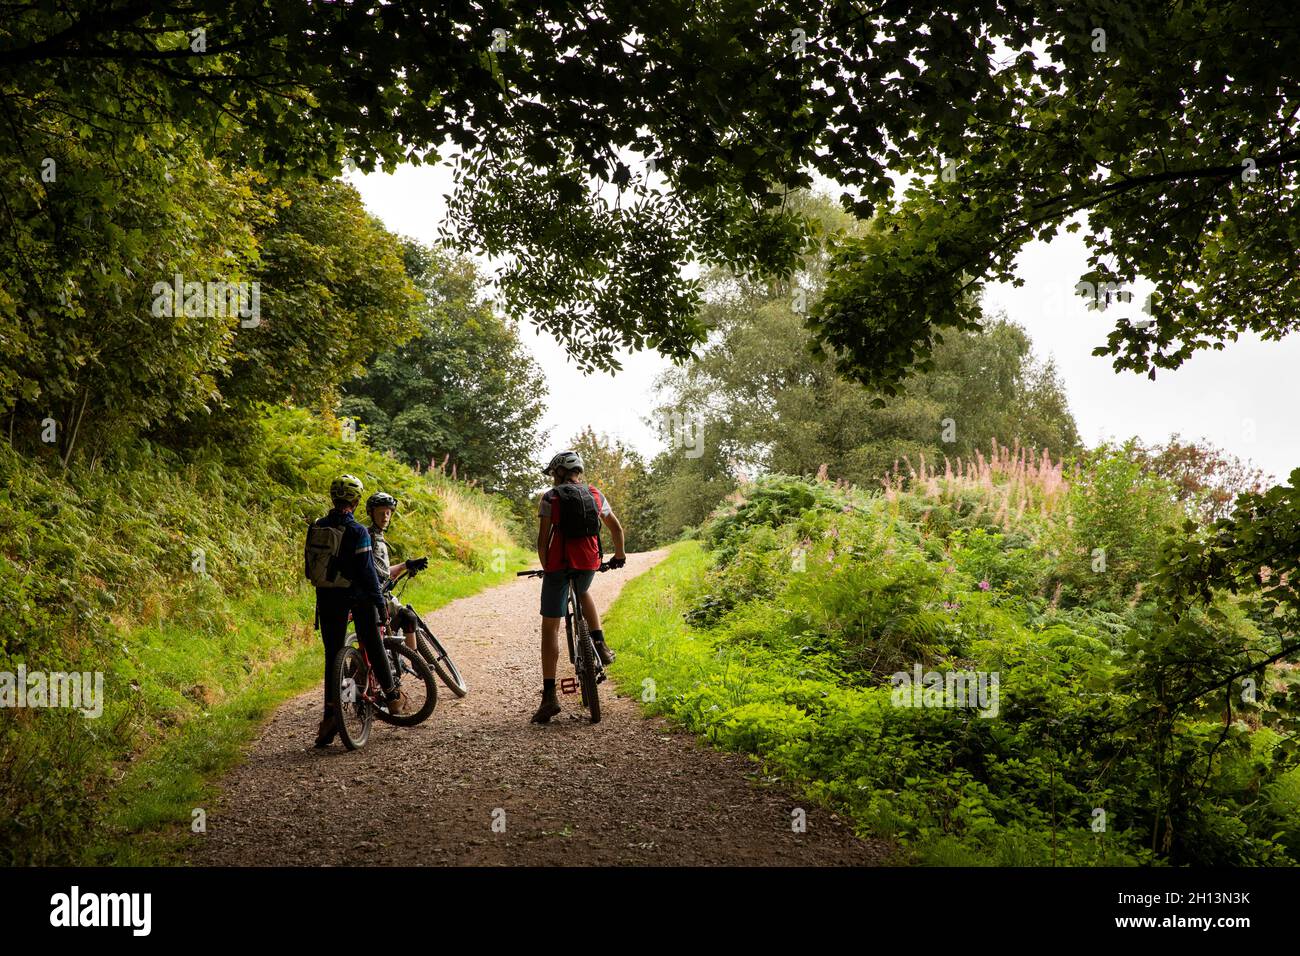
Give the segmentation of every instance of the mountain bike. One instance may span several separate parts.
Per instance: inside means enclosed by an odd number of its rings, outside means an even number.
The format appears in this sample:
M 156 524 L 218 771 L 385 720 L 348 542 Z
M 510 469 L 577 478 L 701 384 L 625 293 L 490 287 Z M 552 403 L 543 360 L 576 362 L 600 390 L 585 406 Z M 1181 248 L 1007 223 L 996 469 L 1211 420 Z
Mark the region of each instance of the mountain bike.
M 572 578 L 578 571 L 569 568 L 565 575 L 571 580 L 567 592 L 565 622 L 569 659 L 575 668 L 576 678 L 565 677 L 558 683 L 562 693 L 570 694 L 580 690 L 582 706 L 588 711 L 591 724 L 598 723 L 601 717 L 598 685 L 606 679 L 604 667 L 596 650 L 577 594 L 571 583 Z M 517 572 L 517 576 L 543 577 L 545 571 L 538 569 Z M 611 569 L 609 562 L 602 562 L 597 571 L 604 572 Z
M 403 605 L 414 617 L 416 621 L 415 632 L 418 652 L 452 692 L 459 698 L 467 695 L 467 684 L 446 650 L 422 617 L 408 603 Z M 399 602 L 407 582 L 414 576 L 404 571 L 395 578 L 385 583 L 383 589 L 385 593 L 390 593 L 400 583 L 393 595 Z
M 419 653 L 406 646 L 404 640 L 388 636 L 388 627 L 381 625 L 380 635 L 396 685 L 412 704 L 407 714 L 392 714 L 385 694 L 378 681 L 364 645 L 356 637 L 354 625 L 350 624 L 343 647 L 336 656 L 332 666 L 331 679 L 338 692 L 340 735 L 348 751 L 360 749 L 367 743 L 375 717 L 394 726 L 408 727 L 417 725 L 429 717 L 435 708 L 437 683 L 432 670 Z

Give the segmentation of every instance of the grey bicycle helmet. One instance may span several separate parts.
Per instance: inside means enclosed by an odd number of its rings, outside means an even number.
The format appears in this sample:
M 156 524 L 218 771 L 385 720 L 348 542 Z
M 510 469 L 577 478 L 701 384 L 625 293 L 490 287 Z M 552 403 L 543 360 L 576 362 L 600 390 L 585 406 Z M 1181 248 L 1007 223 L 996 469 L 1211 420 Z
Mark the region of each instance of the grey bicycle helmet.
M 392 495 L 381 492 L 373 493 L 367 500 L 366 505 L 367 514 L 371 514 L 374 508 L 384 506 L 390 507 L 396 510 L 398 505 L 397 501 Z
M 549 476 L 554 473 L 556 467 L 571 471 L 584 471 L 584 465 L 581 455 L 572 450 L 566 450 L 554 456 L 542 473 Z

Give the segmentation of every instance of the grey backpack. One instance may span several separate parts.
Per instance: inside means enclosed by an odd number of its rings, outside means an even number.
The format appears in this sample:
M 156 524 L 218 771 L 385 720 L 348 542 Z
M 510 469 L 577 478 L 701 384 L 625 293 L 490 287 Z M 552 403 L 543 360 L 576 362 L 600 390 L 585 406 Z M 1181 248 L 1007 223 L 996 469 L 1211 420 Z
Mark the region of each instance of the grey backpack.
M 345 588 L 351 586 L 351 581 L 339 574 L 337 568 L 338 558 L 346 527 L 325 525 L 316 522 L 309 526 L 304 550 L 305 574 L 309 581 L 317 588 Z

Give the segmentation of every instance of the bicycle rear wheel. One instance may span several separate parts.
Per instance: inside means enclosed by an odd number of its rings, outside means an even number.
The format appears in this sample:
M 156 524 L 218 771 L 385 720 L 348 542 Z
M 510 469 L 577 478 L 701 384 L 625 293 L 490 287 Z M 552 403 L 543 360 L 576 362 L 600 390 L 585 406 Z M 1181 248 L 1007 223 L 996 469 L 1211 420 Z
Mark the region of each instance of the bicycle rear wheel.
M 467 695 L 467 686 L 463 677 L 443 646 L 433 633 L 417 614 L 416 639 L 420 654 L 446 685 L 459 698 Z
M 591 723 L 599 723 L 601 716 L 596 667 L 596 651 L 585 619 L 580 612 L 573 615 L 574 633 L 576 644 L 575 664 L 578 672 L 583 704 L 588 710 Z
M 366 745 L 373 722 L 374 713 L 371 704 L 365 699 L 364 692 L 369 680 L 369 671 L 364 656 L 356 646 L 346 645 L 337 653 L 332 670 L 332 682 L 338 693 L 340 735 L 347 750 L 358 750 Z
M 374 708 L 375 715 L 381 720 L 392 725 L 406 727 L 415 726 L 428 718 L 435 708 L 437 683 L 432 671 L 419 654 L 405 645 L 404 640 L 397 638 L 385 638 L 384 643 L 390 666 L 398 686 L 408 701 L 408 713 L 401 715 L 392 715 L 385 706 Z

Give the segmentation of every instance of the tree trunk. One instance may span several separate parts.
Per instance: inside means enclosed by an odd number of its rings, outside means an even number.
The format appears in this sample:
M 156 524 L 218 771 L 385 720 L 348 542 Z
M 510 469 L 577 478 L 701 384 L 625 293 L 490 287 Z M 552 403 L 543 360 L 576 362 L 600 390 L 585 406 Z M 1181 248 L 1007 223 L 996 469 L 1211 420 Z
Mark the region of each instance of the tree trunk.
M 89 390 L 87 390 L 80 410 L 77 414 L 73 426 L 72 433 L 69 438 L 65 455 L 62 462 L 65 470 L 68 466 L 75 446 L 81 420 L 83 419 L 86 407 L 89 397 Z

